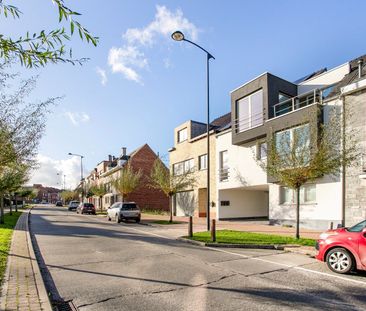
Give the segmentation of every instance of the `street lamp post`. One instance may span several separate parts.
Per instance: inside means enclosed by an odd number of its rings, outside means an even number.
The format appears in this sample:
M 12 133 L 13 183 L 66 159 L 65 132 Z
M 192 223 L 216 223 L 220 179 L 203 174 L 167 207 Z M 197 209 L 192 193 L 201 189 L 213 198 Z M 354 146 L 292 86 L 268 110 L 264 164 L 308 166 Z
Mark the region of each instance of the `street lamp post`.
M 209 69 L 210 59 L 215 59 L 213 55 L 203 48 L 197 44 L 185 38 L 183 33 L 180 31 L 175 31 L 171 36 L 173 40 L 178 41 L 185 41 L 197 47 L 206 53 L 207 57 L 206 64 L 207 76 L 206 74 L 207 82 L 207 125 L 206 129 L 207 135 L 207 204 L 206 208 L 207 226 L 207 230 L 210 231 L 210 140 L 209 136 L 210 126 L 210 107 L 209 84 Z
M 79 154 L 69 153 L 67 154 L 71 156 L 76 156 L 80 157 L 80 173 L 81 179 L 80 177 L 82 188 L 82 202 L 84 198 L 84 186 L 83 179 L 84 181 L 83 174 L 83 160 L 84 156 Z

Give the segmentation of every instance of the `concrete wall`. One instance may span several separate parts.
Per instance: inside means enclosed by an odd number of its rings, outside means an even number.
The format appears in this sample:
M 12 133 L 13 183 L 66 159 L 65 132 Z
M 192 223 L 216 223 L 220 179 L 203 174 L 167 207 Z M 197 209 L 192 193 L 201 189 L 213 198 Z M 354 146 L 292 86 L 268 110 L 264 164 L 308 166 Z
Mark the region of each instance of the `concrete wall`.
M 226 190 L 220 190 L 218 196 L 219 201 L 218 216 L 219 219 L 232 218 L 240 218 L 263 217 L 268 217 L 268 193 L 264 191 L 260 191 L 237 189 Z M 221 206 L 220 203 L 222 201 L 230 201 L 230 206 Z
M 300 219 L 302 227 L 306 228 L 323 230 L 328 229 L 331 221 L 336 225 L 341 222 L 341 183 L 339 180 L 335 181 L 329 178 L 323 178 L 316 183 L 316 204 L 302 204 L 300 207 Z M 294 224 L 296 215 L 296 204 L 280 204 L 280 186 L 272 184 L 269 187 L 269 218 L 272 223 L 287 224 Z
M 219 152 L 221 151 L 228 150 L 229 176 L 228 181 L 224 181 L 220 182 L 219 179 L 218 168 L 216 173 L 217 179 L 217 190 L 226 189 L 248 187 L 248 186 L 265 185 L 267 184 L 267 177 L 265 172 L 260 168 L 255 159 L 257 146 L 255 142 L 240 146 L 233 145 L 231 137 L 233 133 L 229 130 L 218 134 L 216 141 L 216 167 L 219 168 Z

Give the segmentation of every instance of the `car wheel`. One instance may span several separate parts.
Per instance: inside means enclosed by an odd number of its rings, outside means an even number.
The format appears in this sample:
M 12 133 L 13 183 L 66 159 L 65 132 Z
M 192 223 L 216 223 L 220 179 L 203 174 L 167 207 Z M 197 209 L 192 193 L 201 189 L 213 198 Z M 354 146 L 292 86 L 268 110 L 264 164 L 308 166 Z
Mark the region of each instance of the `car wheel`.
M 121 221 L 117 213 L 115 216 L 115 221 L 116 223 L 120 223 Z
M 336 273 L 345 274 L 353 270 L 354 266 L 354 262 L 351 254 L 346 249 L 342 248 L 335 248 L 330 251 L 329 252 L 326 257 L 326 262 L 329 269 Z
M 139 223 L 141 219 L 139 218 L 138 217 L 135 221 L 137 222 L 135 223 Z
M 111 221 L 111 219 L 108 214 L 107 217 L 108 221 Z

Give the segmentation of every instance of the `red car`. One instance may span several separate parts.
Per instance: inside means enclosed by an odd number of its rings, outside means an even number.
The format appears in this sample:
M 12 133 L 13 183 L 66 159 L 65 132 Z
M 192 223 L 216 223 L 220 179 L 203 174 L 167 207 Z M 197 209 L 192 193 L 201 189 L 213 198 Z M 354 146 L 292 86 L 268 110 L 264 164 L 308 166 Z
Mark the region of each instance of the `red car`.
M 319 239 L 316 244 L 316 248 L 318 252 L 316 259 L 327 263 L 329 269 L 337 273 L 344 274 L 356 269 L 361 270 L 366 270 L 366 219 L 352 227 L 346 228 L 341 228 L 333 230 L 329 230 L 321 234 Z
M 79 203 L 81 204 L 77 207 L 76 212 L 81 214 L 85 214 L 86 213 L 96 215 L 96 210 L 94 204 L 90 203 L 83 202 L 85 203 Z

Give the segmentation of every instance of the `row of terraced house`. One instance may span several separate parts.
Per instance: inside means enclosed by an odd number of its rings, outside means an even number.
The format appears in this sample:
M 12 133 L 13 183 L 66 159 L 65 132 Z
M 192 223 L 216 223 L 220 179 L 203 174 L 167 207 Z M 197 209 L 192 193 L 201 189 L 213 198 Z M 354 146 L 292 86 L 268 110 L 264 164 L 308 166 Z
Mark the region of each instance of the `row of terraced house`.
M 282 78 L 266 72 L 231 91 L 231 107 L 228 113 L 214 120 L 210 125 L 210 192 L 209 197 L 210 214 L 217 219 L 238 219 L 265 218 L 276 224 L 293 224 L 295 217 L 295 198 L 293 190 L 277 184 L 258 164 L 257 160 L 266 158 L 266 141 L 269 135 L 281 135 L 291 140 L 295 131 L 305 130 L 304 117 L 313 109 L 321 109 L 324 113 L 315 122 L 322 123 L 327 110 L 337 105 L 351 107 L 356 111 L 355 118 L 348 126 L 352 126 L 360 134 L 359 147 L 365 151 L 366 137 L 366 78 L 364 71 L 366 55 L 331 69 L 322 69 L 294 82 Z M 326 229 L 332 221 L 335 226 L 342 221 L 343 210 L 346 224 L 352 224 L 366 218 L 366 164 L 362 155 L 356 164 L 337 177 L 325 176 L 313 182 L 305 184 L 301 189 L 300 196 L 301 227 L 317 229 Z M 183 216 L 185 208 L 180 203 L 179 196 L 190 196 L 195 205 L 195 216 L 205 217 L 207 205 L 207 144 L 206 123 L 189 120 L 174 129 L 174 146 L 169 150 L 170 160 L 170 169 L 177 174 L 193 169 L 197 177 L 197 183 L 189 189 L 176 195 L 173 206 L 175 215 Z

